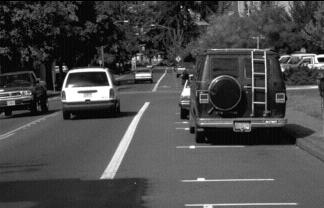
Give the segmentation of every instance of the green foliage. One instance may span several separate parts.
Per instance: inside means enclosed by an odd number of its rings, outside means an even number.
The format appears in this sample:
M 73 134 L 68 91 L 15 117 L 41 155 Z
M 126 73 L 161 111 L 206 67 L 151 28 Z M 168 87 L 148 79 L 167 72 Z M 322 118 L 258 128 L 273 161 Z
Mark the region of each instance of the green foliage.
M 303 32 L 304 37 L 308 40 L 312 42 L 313 44 L 318 46 L 319 47 L 324 48 L 324 6 L 322 3 L 318 8 L 314 15 L 314 20 L 312 20 L 307 24 L 305 26 Z
M 307 67 L 299 67 L 297 68 L 292 68 L 285 70 L 284 75 L 286 78 L 286 84 L 289 85 L 312 85 L 317 84 L 318 70 L 314 69 L 310 69 Z

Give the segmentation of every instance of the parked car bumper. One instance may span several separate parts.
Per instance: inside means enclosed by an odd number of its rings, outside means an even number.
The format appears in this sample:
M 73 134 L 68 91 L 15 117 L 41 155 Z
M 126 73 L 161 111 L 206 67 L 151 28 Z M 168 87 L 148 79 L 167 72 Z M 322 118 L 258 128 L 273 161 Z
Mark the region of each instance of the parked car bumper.
M 180 100 L 179 103 L 179 107 L 185 109 L 189 110 L 190 108 L 190 100 Z
M 14 98 L 13 98 L 5 100 L 0 100 L 0 111 L 9 110 L 13 110 L 11 111 L 18 110 L 24 110 L 29 109 L 33 101 L 33 97 L 31 96 L 24 96 L 26 97 Z
M 110 100 L 108 101 L 97 101 L 79 102 L 62 102 L 62 109 L 65 111 L 73 112 L 86 111 L 90 111 L 107 110 L 114 109 L 118 101 L 116 100 Z

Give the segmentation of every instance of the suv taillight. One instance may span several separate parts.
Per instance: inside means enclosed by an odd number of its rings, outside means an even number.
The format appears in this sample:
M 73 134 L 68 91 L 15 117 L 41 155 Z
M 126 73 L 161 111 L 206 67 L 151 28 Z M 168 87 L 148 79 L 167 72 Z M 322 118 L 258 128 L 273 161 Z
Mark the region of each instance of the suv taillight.
M 111 87 L 109 95 L 112 100 L 115 96 L 114 88 L 113 90 Z
M 199 96 L 199 103 L 204 104 L 208 104 L 209 102 L 209 95 L 206 93 L 200 93 Z
M 65 91 L 62 91 L 61 94 L 61 98 L 62 100 L 66 100 L 66 95 Z
M 286 101 L 286 97 L 285 93 L 276 93 L 276 97 L 275 95 L 276 99 L 276 103 L 285 103 Z

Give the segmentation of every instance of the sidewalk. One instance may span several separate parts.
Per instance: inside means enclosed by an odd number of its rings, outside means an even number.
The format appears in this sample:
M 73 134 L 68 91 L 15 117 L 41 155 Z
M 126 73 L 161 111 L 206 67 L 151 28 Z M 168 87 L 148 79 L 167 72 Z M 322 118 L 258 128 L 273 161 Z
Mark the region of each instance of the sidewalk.
M 288 123 L 284 129 L 289 134 L 296 138 L 296 145 L 307 152 L 323 161 L 324 161 L 324 134 L 323 136 L 324 123 L 323 119 L 318 119 L 308 115 L 301 111 L 297 111 L 289 107 L 288 106 L 286 113 L 286 118 L 288 119 Z

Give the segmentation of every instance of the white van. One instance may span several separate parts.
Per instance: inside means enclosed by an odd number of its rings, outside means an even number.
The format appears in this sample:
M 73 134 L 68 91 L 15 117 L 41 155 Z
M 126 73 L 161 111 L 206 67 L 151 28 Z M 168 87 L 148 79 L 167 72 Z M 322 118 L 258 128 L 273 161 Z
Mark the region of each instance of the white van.
M 80 68 L 78 69 L 73 69 L 68 72 L 63 83 L 61 94 L 63 119 L 69 119 L 72 113 L 77 113 L 85 111 L 90 111 L 94 110 L 106 112 L 112 112 L 116 114 L 120 113 L 120 100 L 118 94 L 117 88 L 114 86 L 113 77 L 109 72 L 107 68 Z

